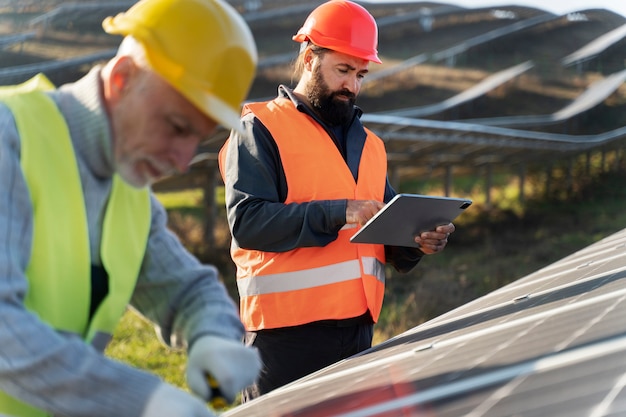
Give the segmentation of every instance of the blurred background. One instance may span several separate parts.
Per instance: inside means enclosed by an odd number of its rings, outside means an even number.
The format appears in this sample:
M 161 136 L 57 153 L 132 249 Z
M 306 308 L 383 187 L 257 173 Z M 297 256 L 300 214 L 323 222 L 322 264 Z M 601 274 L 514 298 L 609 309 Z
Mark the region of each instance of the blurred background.
M 375 17 L 379 25 L 379 50 L 383 65 L 372 64 L 357 103 L 364 110 L 363 123 L 385 140 L 389 155 L 389 176 L 398 192 L 470 197 L 476 203 L 458 219 L 457 228 L 444 253 L 427 257 L 410 274 L 398 274 L 389 269 L 387 291 L 380 323 L 376 327 L 376 344 L 530 273 L 624 227 L 626 112 L 626 23 L 622 2 L 546 2 L 544 9 L 539 2 L 379 2 L 361 2 Z M 0 85 L 19 83 L 42 71 L 57 85 L 76 80 L 95 65 L 113 56 L 121 38 L 103 33 L 101 20 L 129 8 L 134 1 L 117 2 L 42 0 L 0 0 Z M 170 227 L 201 260 L 217 265 L 233 298 L 237 299 L 233 266 L 229 254 L 230 237 L 225 219 L 222 184 L 217 171 L 216 154 L 229 133 L 221 128 L 200 150 L 188 174 L 165 179 L 153 187 L 170 214 Z M 255 101 L 274 98 L 279 84 L 293 85 L 291 64 L 299 48 L 291 39 L 309 13 L 322 1 L 230 0 L 253 30 L 260 56 L 257 75 L 248 98 Z M 164 350 L 141 319 L 129 311 L 108 354 L 152 370 L 183 387 L 181 354 Z

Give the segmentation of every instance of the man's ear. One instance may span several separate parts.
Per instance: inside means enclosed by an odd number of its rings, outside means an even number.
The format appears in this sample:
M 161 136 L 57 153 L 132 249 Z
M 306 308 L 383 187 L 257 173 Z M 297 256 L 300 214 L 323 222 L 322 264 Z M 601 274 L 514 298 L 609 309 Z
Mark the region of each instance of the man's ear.
M 304 52 L 303 63 L 304 61 L 304 68 L 308 71 L 312 71 L 314 61 L 316 56 L 309 47 Z
M 115 101 L 123 97 L 132 81 L 132 79 L 136 72 L 136 65 L 132 58 L 128 56 L 118 56 L 120 57 L 115 57 L 110 69 L 108 82 L 105 87 L 105 95 L 111 100 Z

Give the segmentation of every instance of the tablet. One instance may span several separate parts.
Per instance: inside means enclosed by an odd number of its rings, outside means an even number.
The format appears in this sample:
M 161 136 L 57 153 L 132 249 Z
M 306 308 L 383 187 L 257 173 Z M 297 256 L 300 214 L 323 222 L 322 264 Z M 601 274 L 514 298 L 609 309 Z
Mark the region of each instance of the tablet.
M 459 215 L 472 204 L 471 200 L 463 198 L 432 196 L 413 194 L 398 194 L 390 201 L 349 239 L 354 243 L 371 243 L 397 246 L 418 247 L 414 240 L 415 236 L 422 232 L 432 230 L 437 226 L 450 223 Z

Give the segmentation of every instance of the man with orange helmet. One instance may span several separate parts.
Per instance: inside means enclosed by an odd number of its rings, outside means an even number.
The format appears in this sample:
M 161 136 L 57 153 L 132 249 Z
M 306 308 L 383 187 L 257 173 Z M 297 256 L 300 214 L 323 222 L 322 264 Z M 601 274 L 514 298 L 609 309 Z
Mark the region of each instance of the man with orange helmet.
M 387 179 L 386 154 L 382 140 L 360 123 L 361 110 L 354 104 L 370 62 L 380 63 L 377 50 L 378 32 L 375 20 L 365 8 L 348 0 L 331 0 L 314 9 L 293 39 L 302 44 L 295 66 L 299 82 L 293 90 L 281 84 L 276 100 L 245 104 L 242 115 L 243 133 L 233 131 L 220 153 L 220 167 L 226 186 L 226 207 L 232 238 L 231 256 L 236 264 L 241 316 L 247 331 L 247 343 L 259 349 L 264 366 L 257 382 L 244 392 L 244 400 L 251 399 L 372 346 L 373 326 L 379 316 L 384 294 L 384 266 L 387 262 L 403 273 L 412 269 L 424 255 L 442 251 L 455 227 L 451 223 L 414 237 L 421 249 L 350 243 L 349 238 L 396 194 Z
M 209 417 L 214 415 L 204 402 L 213 396 L 207 375 L 217 381 L 224 396 L 231 400 L 248 384 L 252 383 L 260 368 L 259 352 L 242 344 L 244 329 L 235 306 L 213 266 L 200 264 L 166 227 L 167 213 L 148 187 L 159 178 L 186 170 L 200 142 L 210 136 L 219 123 L 231 129 L 239 126 L 240 105 L 253 81 L 258 54 L 250 30 L 235 10 L 222 0 L 140 0 L 126 12 L 103 21 L 106 32 L 125 36 L 114 59 L 95 67 L 80 80 L 55 89 L 42 74 L 21 85 L 0 88 L 0 278 L 0 415 L 23 417 L 61 415 L 71 417 Z M 117 324 L 129 303 L 155 324 L 164 343 L 188 350 L 187 381 L 191 394 L 162 381 L 157 376 L 110 359 L 102 354 Z

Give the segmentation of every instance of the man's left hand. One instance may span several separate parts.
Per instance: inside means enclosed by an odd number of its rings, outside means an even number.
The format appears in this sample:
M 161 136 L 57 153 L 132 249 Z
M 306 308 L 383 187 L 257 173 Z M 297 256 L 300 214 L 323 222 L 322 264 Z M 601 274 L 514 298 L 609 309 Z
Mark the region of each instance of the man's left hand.
M 191 391 L 206 401 L 210 401 L 213 394 L 209 383 L 208 376 L 212 377 L 218 382 L 221 393 L 228 402 L 233 402 L 241 390 L 254 382 L 261 369 L 261 361 L 257 349 L 244 346 L 242 342 L 215 336 L 202 336 L 192 345 L 188 355 L 187 372 L 187 383 Z
M 450 224 L 438 226 L 435 230 L 422 233 L 415 238 L 415 242 L 420 245 L 420 250 L 425 254 L 432 254 L 440 252 L 444 249 L 447 244 L 450 234 L 454 232 L 455 228 L 454 224 L 448 223 Z

